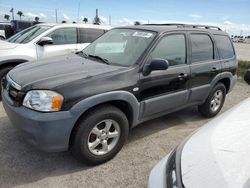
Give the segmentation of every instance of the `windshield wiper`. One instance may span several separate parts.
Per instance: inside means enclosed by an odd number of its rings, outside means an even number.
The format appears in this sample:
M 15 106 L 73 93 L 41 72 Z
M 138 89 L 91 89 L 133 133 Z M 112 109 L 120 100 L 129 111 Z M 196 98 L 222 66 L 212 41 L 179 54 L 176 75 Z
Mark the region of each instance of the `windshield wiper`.
M 82 51 L 78 51 L 80 52 L 76 52 L 76 54 L 81 56 L 85 58 L 89 57 L 87 56 L 89 55 L 85 53 Z
M 104 63 L 110 65 L 110 62 L 106 59 L 96 55 L 88 55 L 88 57 L 94 58 L 100 60 Z

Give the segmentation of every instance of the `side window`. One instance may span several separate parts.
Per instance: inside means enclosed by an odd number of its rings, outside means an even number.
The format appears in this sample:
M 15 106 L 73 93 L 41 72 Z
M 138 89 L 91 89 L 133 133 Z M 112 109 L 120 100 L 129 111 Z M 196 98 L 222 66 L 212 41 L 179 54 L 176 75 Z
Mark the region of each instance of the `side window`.
M 228 36 L 220 35 L 214 35 L 214 37 L 216 44 L 218 48 L 219 54 L 222 59 L 228 59 L 234 57 L 235 54 L 234 53 L 233 47 L 231 42 Z
M 177 34 L 175 35 L 170 35 L 163 38 L 156 47 L 153 51 L 151 55 L 152 59 L 160 58 L 163 59 L 168 60 L 170 66 L 178 65 L 182 64 L 186 64 L 186 43 L 185 36 L 182 34 Z
M 214 58 L 214 49 L 213 44 L 211 39 L 208 35 L 204 34 L 191 34 L 191 38 L 192 56 L 192 62 L 200 62 L 204 61 L 213 60 Z
M 47 36 L 52 38 L 53 39 L 53 43 L 54 45 L 71 44 L 76 44 L 77 42 L 77 35 L 76 28 L 62 28 L 58 29 L 54 31 L 48 35 Z
M 80 31 L 80 43 L 91 43 L 102 35 L 103 35 L 105 31 L 101 29 L 97 29 L 85 28 L 81 28 L 79 29 Z
M 4 30 L 4 25 L 1 25 L 0 23 L 0 30 Z

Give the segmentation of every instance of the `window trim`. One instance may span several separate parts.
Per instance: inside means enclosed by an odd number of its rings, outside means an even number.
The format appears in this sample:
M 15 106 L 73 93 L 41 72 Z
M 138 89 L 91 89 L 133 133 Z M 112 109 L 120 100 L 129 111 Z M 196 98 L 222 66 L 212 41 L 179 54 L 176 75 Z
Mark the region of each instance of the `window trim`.
M 65 29 L 72 28 L 76 30 L 76 43 L 64 44 L 51 44 L 48 46 L 54 46 L 69 45 L 78 44 L 78 33 L 77 29 L 79 28 L 76 27 L 60 27 L 62 28 L 57 28 L 52 31 L 44 36 L 45 37 L 46 37 L 57 30 L 61 29 Z
M 213 38 L 210 33 L 204 32 L 199 32 L 195 31 L 197 32 L 190 32 L 188 33 L 189 39 L 190 59 L 190 64 L 200 64 L 210 62 L 212 61 L 213 62 L 219 59 L 216 58 L 218 57 L 217 46 L 216 46 Z M 213 47 L 213 59 L 211 60 L 206 60 L 193 62 L 192 59 L 193 56 L 192 51 L 192 44 L 191 35 L 207 35 L 210 39 L 212 43 Z
M 188 52 L 188 40 L 187 33 L 184 31 L 170 31 L 172 32 L 168 32 L 164 33 L 159 37 L 151 48 L 146 59 L 147 59 L 146 62 L 148 62 L 151 58 L 151 54 L 159 44 L 163 38 L 173 35 L 183 35 L 185 40 L 185 62 L 186 63 L 177 65 L 169 66 L 169 68 L 173 68 L 178 67 L 185 66 L 189 65 Z M 144 64 L 143 67 L 145 64 L 144 62 Z

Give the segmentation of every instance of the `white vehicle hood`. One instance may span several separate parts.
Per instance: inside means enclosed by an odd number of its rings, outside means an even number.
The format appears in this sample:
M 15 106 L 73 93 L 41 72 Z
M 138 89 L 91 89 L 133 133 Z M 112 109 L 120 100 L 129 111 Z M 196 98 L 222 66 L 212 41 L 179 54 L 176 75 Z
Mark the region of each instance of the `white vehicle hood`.
M 0 40 L 0 50 L 5 50 L 12 49 L 18 46 L 20 44 L 15 43 L 11 43 L 6 41 Z
M 186 142 L 182 152 L 181 160 L 182 180 L 185 188 L 228 188 L 250 188 L 250 98 L 249 98 L 233 108 L 210 122 L 203 127 L 197 132 Z

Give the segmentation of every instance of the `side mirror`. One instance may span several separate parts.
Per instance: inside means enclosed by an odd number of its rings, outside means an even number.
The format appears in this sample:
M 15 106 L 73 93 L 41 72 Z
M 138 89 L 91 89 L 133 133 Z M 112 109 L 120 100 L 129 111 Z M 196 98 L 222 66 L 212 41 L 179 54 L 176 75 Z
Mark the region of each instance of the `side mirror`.
M 244 79 L 250 86 L 250 70 L 249 68 L 245 74 Z
M 144 66 L 142 73 L 144 77 L 145 76 L 149 75 L 152 71 L 163 70 L 167 70 L 169 66 L 169 64 L 167 60 L 161 59 L 153 59 L 150 64 Z
M 37 44 L 41 46 L 52 44 L 53 44 L 53 39 L 49 37 L 42 37 Z

